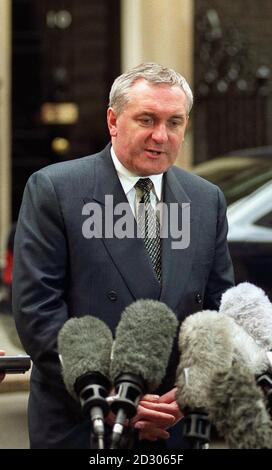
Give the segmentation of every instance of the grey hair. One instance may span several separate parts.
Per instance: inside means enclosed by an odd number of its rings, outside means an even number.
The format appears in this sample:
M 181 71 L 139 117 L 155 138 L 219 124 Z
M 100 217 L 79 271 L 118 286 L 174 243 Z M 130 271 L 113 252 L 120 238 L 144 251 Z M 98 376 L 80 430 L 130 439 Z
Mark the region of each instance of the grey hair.
M 189 113 L 193 105 L 193 93 L 186 79 L 180 74 L 174 70 L 155 63 L 143 63 L 133 68 L 116 78 L 112 85 L 109 97 L 109 106 L 113 108 L 117 114 L 120 114 L 129 100 L 129 92 L 131 88 L 137 80 L 143 79 L 152 84 L 167 84 L 170 86 L 179 86 L 185 94 L 187 99 L 187 112 Z

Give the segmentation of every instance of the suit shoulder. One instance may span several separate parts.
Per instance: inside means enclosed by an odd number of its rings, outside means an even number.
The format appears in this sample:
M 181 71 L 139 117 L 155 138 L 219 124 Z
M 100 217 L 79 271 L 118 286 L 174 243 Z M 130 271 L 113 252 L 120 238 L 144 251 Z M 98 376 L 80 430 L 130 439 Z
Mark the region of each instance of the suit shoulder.
M 105 149 L 98 153 L 94 154 L 68 161 L 52 164 L 45 167 L 39 170 L 31 175 L 30 180 L 35 180 L 41 178 L 48 179 L 54 184 L 62 183 L 60 184 L 65 185 L 68 183 L 79 182 L 80 185 L 86 178 L 90 179 L 97 161 L 105 156 Z
M 37 173 L 46 175 L 51 178 L 59 176 L 66 176 L 75 175 L 82 172 L 88 170 L 86 169 L 91 169 L 95 162 L 95 158 L 97 154 L 87 156 L 78 158 L 74 160 L 57 163 L 49 165 L 37 171 Z

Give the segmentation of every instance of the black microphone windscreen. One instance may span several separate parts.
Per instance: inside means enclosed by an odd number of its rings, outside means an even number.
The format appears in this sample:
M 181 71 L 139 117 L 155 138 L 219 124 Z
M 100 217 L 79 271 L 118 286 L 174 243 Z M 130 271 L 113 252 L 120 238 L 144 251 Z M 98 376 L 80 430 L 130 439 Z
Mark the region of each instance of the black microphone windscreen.
M 149 392 L 155 391 L 160 384 L 165 374 L 172 348 L 178 324 L 176 316 L 166 305 L 161 302 L 153 300 L 138 300 L 126 308 L 122 315 L 116 331 L 116 337 L 113 348 L 113 357 L 111 365 L 111 377 L 114 382 L 122 374 L 129 373 L 141 377 L 144 381 Z
M 75 398 L 77 398 L 74 387 L 77 379 L 88 373 L 98 373 L 109 379 L 109 370 L 111 351 L 113 341 L 111 332 L 107 325 L 98 318 L 89 315 L 82 317 L 69 319 L 64 325 L 60 331 L 58 337 L 58 349 L 62 359 L 63 375 L 63 379 L 68 392 Z

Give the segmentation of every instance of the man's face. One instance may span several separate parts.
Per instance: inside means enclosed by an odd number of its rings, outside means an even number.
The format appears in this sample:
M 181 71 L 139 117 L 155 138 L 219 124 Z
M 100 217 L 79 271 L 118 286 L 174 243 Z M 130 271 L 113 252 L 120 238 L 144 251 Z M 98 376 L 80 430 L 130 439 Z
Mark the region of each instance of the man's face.
M 112 108 L 108 108 L 108 125 L 114 150 L 118 158 L 127 169 L 140 176 L 146 176 L 154 174 L 164 173 L 175 161 L 183 140 L 188 121 L 186 95 L 180 87 L 163 84 L 154 85 L 142 79 L 137 81 L 130 90 L 129 101 L 118 116 Z

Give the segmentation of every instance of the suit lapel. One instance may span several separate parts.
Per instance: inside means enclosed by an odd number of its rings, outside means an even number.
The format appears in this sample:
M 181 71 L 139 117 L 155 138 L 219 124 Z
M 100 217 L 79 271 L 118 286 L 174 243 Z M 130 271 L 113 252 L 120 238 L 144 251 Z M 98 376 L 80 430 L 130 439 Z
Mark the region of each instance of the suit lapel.
M 111 237 L 103 237 L 102 240 L 109 254 L 120 273 L 129 290 L 135 299 L 142 298 L 153 298 L 158 299 L 161 291 L 161 287 L 155 275 L 148 255 L 145 248 L 144 241 L 136 237 L 119 239 L 116 234 Z M 95 172 L 94 176 L 95 184 L 93 195 L 93 200 L 101 205 L 103 220 L 105 219 L 105 195 L 112 195 L 113 199 L 113 209 L 118 204 L 126 203 L 131 224 L 133 225 L 133 233 L 136 234 L 136 222 L 125 194 L 119 180 L 110 155 L 109 145 L 96 161 Z M 113 220 L 113 228 L 118 219 L 120 219 L 120 215 L 114 215 Z M 87 202 L 87 197 L 83 202 Z
M 198 208 L 191 203 L 190 199 L 182 187 L 172 167 L 164 177 L 164 202 L 168 208 L 168 215 L 171 204 L 178 204 L 178 215 L 180 222 L 182 218 L 182 203 L 190 204 L 190 243 L 187 249 L 173 249 L 172 242 L 176 240 L 168 226 L 168 236 L 162 240 L 162 287 L 159 283 L 155 275 L 148 255 L 143 240 L 136 237 L 119 239 L 116 235 L 107 238 L 103 237 L 102 240 L 108 253 L 121 275 L 132 295 L 135 299 L 144 298 L 158 299 L 175 309 L 179 301 L 188 280 L 190 273 L 199 231 L 198 215 Z M 131 222 L 136 235 L 136 223 L 125 194 L 119 180 L 110 155 L 110 145 L 99 156 L 96 160 L 94 175 L 94 187 L 93 196 L 84 198 L 85 203 L 91 200 L 98 202 L 102 210 L 103 221 L 105 217 L 105 195 L 113 195 L 113 208 L 118 204 L 126 203 L 129 210 Z M 113 215 L 113 226 L 120 217 L 120 215 Z M 163 224 L 168 225 L 168 220 L 164 217 Z
M 194 206 L 190 199 L 182 187 L 176 176 L 173 167 L 165 174 L 164 201 L 168 208 L 168 222 L 164 216 L 163 224 L 167 224 L 168 232 L 168 237 L 163 239 L 162 248 L 162 289 L 160 301 L 167 303 L 173 309 L 175 309 L 180 299 L 189 277 L 190 273 L 199 231 L 198 217 L 199 218 L 198 208 Z M 184 249 L 173 249 L 172 243 L 174 240 L 171 229 L 173 225 L 169 228 L 169 215 L 171 212 L 171 204 L 178 204 L 178 212 L 179 222 L 184 216 L 182 209 L 182 203 L 187 204 L 186 210 L 190 209 L 190 242 L 188 247 Z

